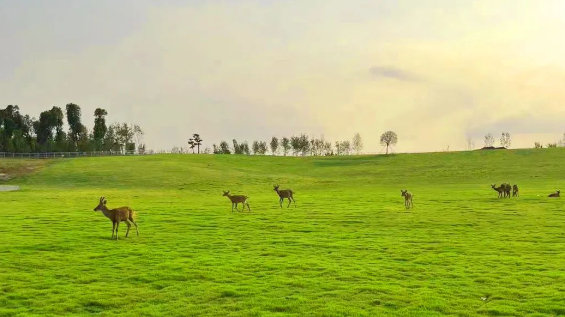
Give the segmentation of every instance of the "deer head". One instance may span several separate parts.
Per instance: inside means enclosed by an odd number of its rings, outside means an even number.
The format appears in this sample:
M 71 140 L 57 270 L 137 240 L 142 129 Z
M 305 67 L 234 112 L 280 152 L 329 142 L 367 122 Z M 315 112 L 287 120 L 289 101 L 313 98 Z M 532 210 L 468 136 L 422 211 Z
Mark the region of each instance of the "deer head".
M 223 196 L 229 196 L 230 191 L 223 191 Z
M 93 210 L 96 211 L 104 211 L 102 210 L 106 209 L 106 206 L 107 202 L 105 198 L 106 197 L 101 197 L 99 203 L 99 205 Z
M 278 190 L 280 186 L 278 185 L 274 185 L 274 191 L 278 191 Z
M 400 190 L 401 192 L 401 196 L 405 196 L 407 192 L 407 190 Z

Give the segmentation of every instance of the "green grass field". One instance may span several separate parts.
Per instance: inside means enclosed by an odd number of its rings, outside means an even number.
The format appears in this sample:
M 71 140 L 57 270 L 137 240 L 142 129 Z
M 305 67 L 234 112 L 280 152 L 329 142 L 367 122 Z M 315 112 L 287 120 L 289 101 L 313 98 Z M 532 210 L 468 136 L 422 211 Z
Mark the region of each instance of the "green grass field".
M 33 161 L 0 160 L 0 172 L 19 171 L 20 176 L 6 183 L 22 186 L 22 191 L 0 193 L 0 316 L 92 315 L 105 316 L 497 316 L 565 316 L 565 201 L 546 197 L 557 189 L 565 189 L 565 149 L 551 149 L 317 158 L 173 155 Z M 119 241 L 111 241 L 111 221 L 94 211 L 100 196 L 107 196 L 109 208 L 129 205 L 139 212 L 140 235 L 124 239 L 126 225 L 121 226 Z M 251 212 L 230 213 L 230 201 L 222 195 L 222 189 L 250 196 Z M 522 197 L 500 200 L 489 184 L 502 182 L 519 183 Z M 280 209 L 273 183 L 296 191 L 297 208 Z M 405 187 L 414 193 L 414 210 L 406 211 L 399 191 Z

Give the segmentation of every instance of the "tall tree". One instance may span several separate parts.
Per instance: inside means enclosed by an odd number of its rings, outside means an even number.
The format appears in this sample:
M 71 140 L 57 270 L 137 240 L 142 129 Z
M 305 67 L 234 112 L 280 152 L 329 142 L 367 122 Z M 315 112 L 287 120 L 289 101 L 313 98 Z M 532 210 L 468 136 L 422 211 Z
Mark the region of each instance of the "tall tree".
M 272 151 L 273 156 L 277 154 L 278 149 L 279 145 L 279 141 L 277 137 L 273 136 L 270 143 L 271 153 Z
M 103 142 L 105 137 L 108 130 L 106 123 L 106 117 L 108 114 L 105 109 L 97 108 L 94 113 L 95 118 L 94 123 L 93 135 L 95 146 L 95 151 L 101 151 L 104 147 Z
M 219 146 L 219 154 L 231 154 L 228 143 L 226 141 L 222 141 Z
M 260 150 L 259 147 L 259 141 L 253 141 L 252 146 L 252 151 L 254 155 L 258 155 Z
M 356 155 L 359 155 L 363 149 L 363 142 L 360 134 L 358 133 L 356 133 L 353 138 L 352 145 L 353 150 L 355 151 Z
M 509 148 L 511 145 L 511 137 L 509 133 L 507 132 L 503 132 L 501 136 L 500 143 L 501 146 L 507 148 Z
M 193 154 L 194 154 L 194 148 L 196 147 L 196 143 L 194 139 L 192 138 L 190 138 L 188 142 L 189 148 L 191 149 Z
M 283 137 L 282 141 L 281 142 L 282 149 L 283 151 L 283 155 L 286 156 L 291 148 L 291 144 L 290 140 L 286 137 Z
M 67 120 L 69 127 L 69 135 L 73 145 L 74 149 L 77 149 L 77 147 L 79 136 L 83 129 L 83 126 L 81 122 L 81 111 L 80 106 L 73 103 L 66 104 L 66 110 Z
M 200 154 L 200 146 L 202 145 L 202 141 L 203 141 L 200 136 L 199 134 L 193 134 L 193 139 L 196 146 L 197 146 L 198 154 Z
M 387 155 L 389 151 L 389 147 L 393 145 L 396 145 L 398 141 L 398 138 L 396 133 L 392 131 L 387 131 L 381 135 L 380 140 L 381 145 L 386 146 L 386 153 Z

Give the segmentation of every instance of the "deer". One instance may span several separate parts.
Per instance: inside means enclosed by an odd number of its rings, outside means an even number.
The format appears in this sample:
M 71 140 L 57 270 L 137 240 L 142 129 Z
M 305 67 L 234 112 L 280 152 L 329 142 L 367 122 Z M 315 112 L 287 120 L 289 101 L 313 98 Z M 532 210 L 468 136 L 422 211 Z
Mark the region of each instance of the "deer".
M 515 184 L 514 186 L 513 184 L 512 191 L 512 196 L 515 197 L 519 197 L 519 189 L 517 184 Z
M 503 183 L 505 184 L 500 185 L 504 187 L 504 197 L 507 198 L 511 198 L 511 196 L 512 186 L 510 184 L 506 183 Z
M 230 191 L 223 191 L 223 196 L 225 196 L 229 198 L 232 203 L 232 213 L 235 205 L 236 212 L 237 211 L 239 211 L 237 207 L 239 203 L 242 203 L 243 207 L 242 211 L 246 210 L 245 209 L 246 205 L 248 209 L 250 212 L 250 207 L 248 202 L 247 201 L 249 197 L 244 195 L 230 195 Z
M 111 220 L 113 224 L 112 233 L 111 239 L 114 239 L 118 240 L 118 231 L 120 222 L 125 222 L 127 226 L 127 231 L 125 236 L 127 239 L 131 226 L 130 222 L 134 224 L 136 228 L 137 236 L 139 236 L 138 226 L 135 220 L 137 215 L 136 212 L 129 207 L 122 207 L 114 209 L 109 209 L 107 206 L 107 201 L 105 197 L 101 197 L 98 206 L 93 210 L 102 212 L 105 216 Z
M 556 198 L 560 197 L 560 190 L 557 190 L 556 192 L 549 195 L 548 197 L 558 197 Z
M 492 184 L 491 186 L 493 190 L 497 191 L 498 193 L 498 198 L 502 198 L 502 195 L 503 197 L 505 191 L 504 184 L 500 184 L 502 185 L 498 187 L 497 188 L 495 184 Z
M 291 202 L 294 202 L 294 206 L 296 207 L 296 203 L 294 198 L 293 196 L 293 192 L 291 189 L 281 190 L 278 188 L 281 186 L 277 185 L 274 185 L 274 192 L 275 190 L 279 197 L 280 208 L 282 208 L 282 204 L 285 198 L 289 200 L 287 207 L 288 209 L 290 206 Z
M 403 196 L 405 201 L 405 205 L 406 209 L 413 208 L 413 194 L 408 192 L 408 190 L 401 190 L 401 196 Z

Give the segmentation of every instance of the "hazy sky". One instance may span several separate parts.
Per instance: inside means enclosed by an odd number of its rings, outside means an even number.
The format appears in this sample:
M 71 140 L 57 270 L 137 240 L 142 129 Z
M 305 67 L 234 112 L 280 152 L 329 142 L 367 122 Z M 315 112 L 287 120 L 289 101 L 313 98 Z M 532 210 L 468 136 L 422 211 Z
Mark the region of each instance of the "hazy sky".
M 500 133 L 506 131 L 513 135 L 513 147 L 531 147 L 534 141 L 548 142 L 560 140 L 565 128 L 565 0 L 485 0 L 406 0 L 234 1 L 66 0 L 0 0 L 0 105 L 18 104 L 24 113 L 37 117 L 42 110 L 75 102 L 83 108 L 83 121 L 91 128 L 94 108 L 108 109 L 110 121 L 138 122 L 146 131 L 146 141 L 151 149 L 169 149 L 175 145 L 185 145 L 190 133 L 199 132 L 208 146 L 223 139 L 267 140 L 271 137 L 303 133 L 330 139 L 350 139 L 356 131 L 363 136 L 367 151 L 380 152 L 379 135 L 386 130 L 395 130 L 399 136 L 398 152 L 464 149 L 467 136 L 473 136 L 478 147 L 486 133 L 492 132 L 498 140 Z

